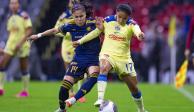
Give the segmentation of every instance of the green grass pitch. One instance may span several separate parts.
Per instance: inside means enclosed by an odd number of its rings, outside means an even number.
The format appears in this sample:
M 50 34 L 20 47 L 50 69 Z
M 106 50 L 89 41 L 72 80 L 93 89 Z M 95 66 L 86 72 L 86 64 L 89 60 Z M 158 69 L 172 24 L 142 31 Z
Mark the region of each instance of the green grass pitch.
M 29 98 L 19 99 L 15 97 L 15 94 L 19 91 L 21 87 L 21 83 L 19 82 L 15 82 L 13 83 L 6 83 L 5 88 L 5 95 L 0 97 L 0 112 L 54 112 L 54 110 L 58 108 L 58 91 L 60 84 L 59 82 L 32 82 L 30 86 L 30 96 Z M 159 84 L 155 85 L 144 84 L 140 84 L 139 86 L 143 94 L 145 106 L 148 111 L 151 112 L 194 112 L 194 102 L 187 98 L 171 86 L 169 85 L 163 85 Z M 125 84 L 121 83 L 109 83 L 107 87 L 106 95 L 106 99 L 109 99 L 116 103 L 120 112 L 136 112 L 136 107 L 127 88 Z M 93 106 L 93 104 L 95 101 L 97 97 L 96 87 L 94 87 L 92 91 L 86 96 L 88 102 L 84 103 L 76 103 L 73 107 L 69 108 L 67 112 L 98 112 L 98 109 Z M 191 93 L 194 93 L 192 85 L 186 87 L 187 90 L 191 90 Z

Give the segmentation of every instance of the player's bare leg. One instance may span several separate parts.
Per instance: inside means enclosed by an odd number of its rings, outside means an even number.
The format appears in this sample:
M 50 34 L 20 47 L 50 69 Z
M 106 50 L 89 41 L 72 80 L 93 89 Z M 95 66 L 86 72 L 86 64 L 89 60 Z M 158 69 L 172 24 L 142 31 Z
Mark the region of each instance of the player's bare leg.
M 65 101 L 67 105 L 67 106 L 71 107 L 72 105 L 76 103 L 76 101 L 85 95 L 90 92 L 90 91 L 96 83 L 97 81 L 98 74 L 100 69 L 99 66 L 90 66 L 88 69 L 89 79 L 88 77 L 87 81 L 83 84 L 82 85 L 78 92 L 76 93 L 75 97 L 73 97 Z
M 23 83 L 23 87 L 21 91 L 15 96 L 17 97 L 28 97 L 29 95 L 29 90 L 27 89 L 29 89 L 30 75 L 28 71 L 28 57 L 24 57 L 26 58 L 20 58 L 20 66 L 22 75 L 22 79 L 21 77 Z
M 126 75 L 122 77 L 123 80 L 127 85 L 129 89 L 136 104 L 138 108 L 138 112 L 148 112 L 146 111 L 145 111 L 143 102 L 143 98 L 140 91 L 139 90 L 137 86 L 138 81 L 137 80 L 136 76 L 135 76 Z
M 3 53 L 2 57 L 0 59 L 0 95 L 1 97 L 4 93 L 4 84 L 5 70 L 6 70 L 9 63 L 12 57 L 12 56 L 6 53 Z
M 98 94 L 98 98 L 96 102 L 95 101 L 94 106 L 99 107 L 102 103 L 104 99 L 104 96 L 107 84 L 107 77 L 108 73 L 112 68 L 112 67 L 108 60 L 102 59 L 100 61 L 100 73 L 98 77 L 97 86 Z

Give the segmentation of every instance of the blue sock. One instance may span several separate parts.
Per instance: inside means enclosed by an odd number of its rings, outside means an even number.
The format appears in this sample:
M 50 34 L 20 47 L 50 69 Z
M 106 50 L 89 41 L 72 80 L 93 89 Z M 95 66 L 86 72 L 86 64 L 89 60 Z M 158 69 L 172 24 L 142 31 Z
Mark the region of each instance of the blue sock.
M 137 99 L 141 98 L 142 94 L 141 95 L 141 91 L 136 92 L 138 93 L 132 93 L 132 96 L 136 99 Z
M 98 81 L 105 81 L 106 83 L 107 79 L 107 75 L 105 74 L 99 74 L 98 79 Z
M 80 89 L 79 89 L 75 96 L 75 99 L 78 100 L 79 99 L 89 92 L 90 92 L 90 91 L 94 85 L 95 85 L 97 81 L 97 77 L 91 77 L 83 84 L 82 85 Z

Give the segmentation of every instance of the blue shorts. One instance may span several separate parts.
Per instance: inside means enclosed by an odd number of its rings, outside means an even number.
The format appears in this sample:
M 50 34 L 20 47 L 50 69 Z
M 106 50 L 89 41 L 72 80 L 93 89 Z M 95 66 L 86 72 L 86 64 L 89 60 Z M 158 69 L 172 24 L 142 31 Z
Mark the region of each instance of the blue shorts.
M 65 75 L 71 76 L 76 79 L 79 80 L 83 79 L 84 77 L 84 73 L 87 73 L 88 68 L 91 66 L 99 66 L 99 62 L 98 61 L 94 61 L 82 62 L 78 62 L 74 60 L 73 60 L 68 67 L 68 68 Z

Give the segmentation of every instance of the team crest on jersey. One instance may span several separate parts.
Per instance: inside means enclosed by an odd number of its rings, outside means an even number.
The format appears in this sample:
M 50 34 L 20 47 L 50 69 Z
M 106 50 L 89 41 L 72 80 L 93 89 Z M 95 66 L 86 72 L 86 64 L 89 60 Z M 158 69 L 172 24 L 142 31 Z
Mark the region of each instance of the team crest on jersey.
M 87 27 L 86 31 L 87 29 L 87 31 L 91 31 L 91 27 Z
M 115 26 L 115 30 L 118 31 L 120 30 L 120 27 L 119 26 Z

